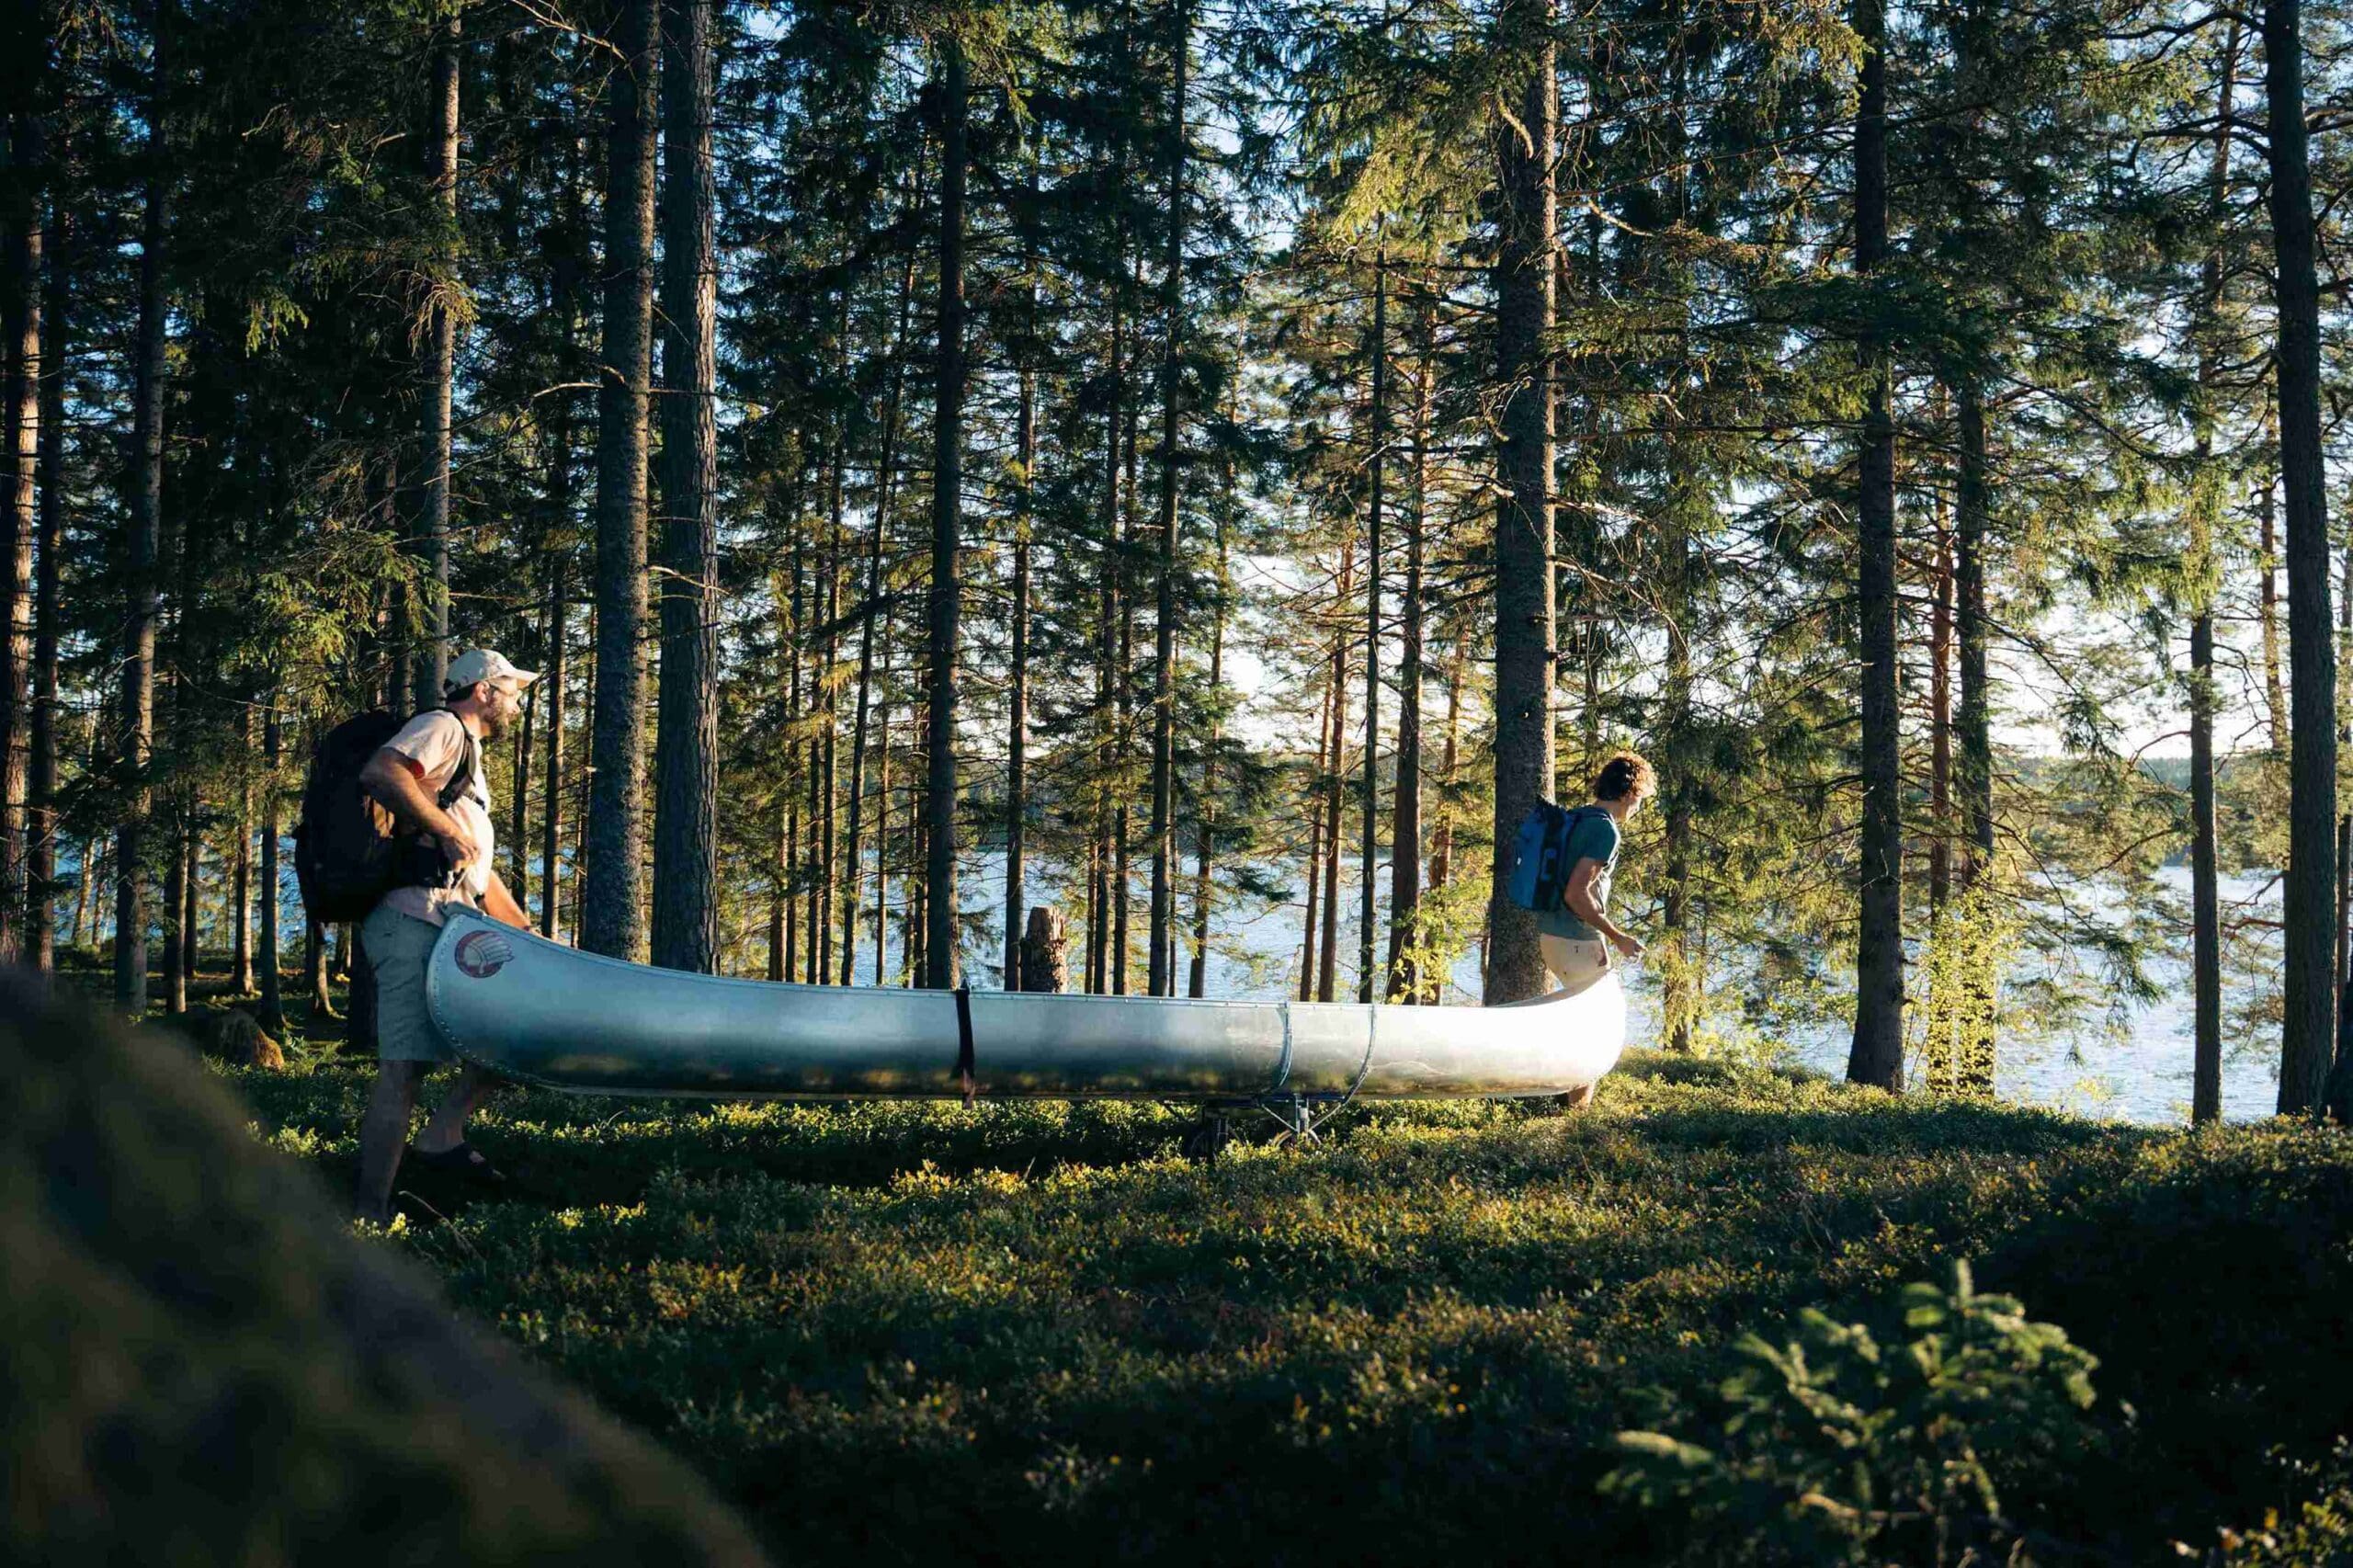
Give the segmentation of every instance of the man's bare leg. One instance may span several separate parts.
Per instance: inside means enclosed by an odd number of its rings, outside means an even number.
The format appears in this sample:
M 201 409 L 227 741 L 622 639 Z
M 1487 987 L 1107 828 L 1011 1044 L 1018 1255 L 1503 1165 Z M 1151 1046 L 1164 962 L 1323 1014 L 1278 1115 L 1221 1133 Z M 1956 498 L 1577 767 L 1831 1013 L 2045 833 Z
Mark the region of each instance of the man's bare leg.
M 495 1081 L 469 1064 L 437 1108 L 426 1126 L 414 1142 L 421 1153 L 437 1154 L 446 1153 L 464 1142 L 466 1122 L 496 1085 Z
M 428 1063 L 387 1059 L 379 1062 L 379 1074 L 360 1126 L 360 1170 L 355 1199 L 355 1215 L 380 1223 L 389 1221 L 391 1197 L 415 1105 L 417 1086 Z
M 1563 1108 L 1571 1111 L 1588 1108 L 1594 1099 L 1597 1085 L 1587 1084 L 1563 1096 Z

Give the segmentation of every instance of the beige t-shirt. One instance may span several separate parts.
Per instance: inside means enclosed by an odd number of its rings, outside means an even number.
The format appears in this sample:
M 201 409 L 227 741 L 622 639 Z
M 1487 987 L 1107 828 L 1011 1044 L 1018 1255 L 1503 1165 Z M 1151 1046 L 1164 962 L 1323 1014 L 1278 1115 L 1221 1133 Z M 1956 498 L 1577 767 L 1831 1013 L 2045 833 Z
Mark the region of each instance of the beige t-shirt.
M 482 746 L 474 744 L 474 767 L 469 783 L 449 808 L 450 814 L 469 832 L 480 852 L 459 886 L 448 888 L 401 887 L 384 895 L 383 906 L 437 926 L 442 924 L 441 906 L 453 903 L 479 910 L 490 881 L 495 842 L 491 801 L 481 762 Z M 438 710 L 415 716 L 385 746 L 407 758 L 423 789 L 438 799 L 464 757 L 466 734 L 461 721 L 448 710 Z M 438 843 L 432 835 L 425 835 L 425 843 Z

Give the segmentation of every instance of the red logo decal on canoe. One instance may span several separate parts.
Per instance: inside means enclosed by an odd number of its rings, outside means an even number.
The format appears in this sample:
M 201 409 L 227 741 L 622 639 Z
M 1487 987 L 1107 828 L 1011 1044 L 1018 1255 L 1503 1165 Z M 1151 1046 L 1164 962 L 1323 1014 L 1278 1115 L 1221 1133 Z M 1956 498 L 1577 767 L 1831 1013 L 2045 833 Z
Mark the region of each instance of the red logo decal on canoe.
M 514 958 L 513 949 L 504 938 L 495 933 L 477 931 L 463 936 L 456 946 L 453 957 L 458 970 L 472 979 L 486 979 L 495 974 Z

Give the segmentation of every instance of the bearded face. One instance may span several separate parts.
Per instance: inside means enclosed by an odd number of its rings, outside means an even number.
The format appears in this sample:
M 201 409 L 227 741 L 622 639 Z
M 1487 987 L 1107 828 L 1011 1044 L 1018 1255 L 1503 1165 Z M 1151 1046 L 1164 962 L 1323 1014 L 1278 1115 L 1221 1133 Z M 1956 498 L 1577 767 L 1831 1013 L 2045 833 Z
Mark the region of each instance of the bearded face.
M 484 682 L 480 686 L 481 702 L 480 721 L 486 739 L 494 740 L 501 738 L 521 711 L 521 696 L 518 689 L 498 682 Z

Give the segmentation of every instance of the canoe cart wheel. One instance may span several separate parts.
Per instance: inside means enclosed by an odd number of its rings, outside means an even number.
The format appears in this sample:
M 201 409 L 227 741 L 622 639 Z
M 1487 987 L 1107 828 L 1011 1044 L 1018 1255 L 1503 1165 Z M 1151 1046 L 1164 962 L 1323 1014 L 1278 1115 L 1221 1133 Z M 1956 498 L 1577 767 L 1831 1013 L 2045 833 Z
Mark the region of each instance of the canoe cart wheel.
M 1182 1152 L 1186 1159 L 1197 1165 L 1214 1165 L 1219 1155 L 1233 1136 L 1228 1117 L 1213 1110 L 1202 1121 L 1188 1131 L 1182 1142 Z
M 1181 1147 L 1186 1157 L 1195 1163 L 1211 1165 L 1234 1136 L 1231 1119 L 1256 1111 L 1267 1115 L 1279 1128 L 1271 1142 L 1278 1148 L 1318 1148 L 1324 1142 L 1324 1129 L 1353 1097 L 1353 1091 L 1340 1096 L 1288 1094 L 1231 1102 L 1215 1102 L 1205 1108 L 1205 1119 L 1188 1133 Z

